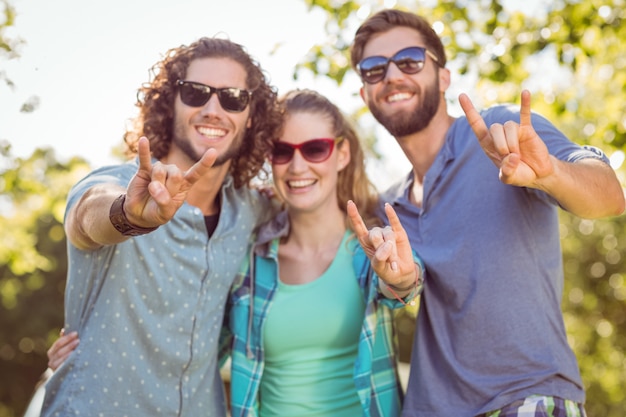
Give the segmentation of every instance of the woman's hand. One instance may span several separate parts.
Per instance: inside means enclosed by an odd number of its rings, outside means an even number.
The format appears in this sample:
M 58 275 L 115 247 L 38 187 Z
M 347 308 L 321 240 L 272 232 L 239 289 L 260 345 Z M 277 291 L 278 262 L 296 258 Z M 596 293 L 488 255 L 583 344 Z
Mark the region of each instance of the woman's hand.
M 416 284 L 419 277 L 419 269 L 413 260 L 413 254 L 407 234 L 393 208 L 389 204 L 385 204 L 385 209 L 390 225 L 383 228 L 377 227 L 368 230 L 354 202 L 349 201 L 347 205 L 347 212 L 353 225 L 356 236 L 368 257 L 376 274 L 386 283 L 396 288 L 407 288 L 409 292 Z
M 78 332 L 72 332 L 66 335 L 63 328 L 60 333 L 60 337 L 54 342 L 47 352 L 47 355 L 49 360 L 48 367 L 54 371 L 59 368 L 62 364 L 76 348 L 80 342 L 78 336 Z

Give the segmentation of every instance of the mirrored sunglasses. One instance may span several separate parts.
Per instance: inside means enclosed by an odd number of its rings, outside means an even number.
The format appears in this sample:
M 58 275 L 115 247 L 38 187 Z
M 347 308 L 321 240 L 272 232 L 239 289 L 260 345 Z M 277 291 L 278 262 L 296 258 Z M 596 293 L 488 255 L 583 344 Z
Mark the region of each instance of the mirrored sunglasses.
M 362 59 L 357 66 L 357 70 L 362 80 L 367 83 L 374 84 L 383 80 L 386 74 L 389 65 L 392 61 L 404 74 L 415 74 L 421 71 L 425 64 L 426 54 L 438 64 L 438 58 L 433 53 L 422 47 L 409 47 L 399 51 L 390 58 L 379 56 L 372 56 Z
M 292 159 L 296 150 L 299 150 L 303 158 L 309 162 L 318 163 L 325 161 L 330 157 L 334 148 L 335 144 L 340 142 L 341 138 L 331 139 L 333 138 L 315 138 L 299 144 L 293 144 L 285 142 L 275 142 L 270 157 L 272 164 L 284 164 L 289 163 Z
M 200 107 L 205 105 L 210 99 L 213 93 L 216 93 L 221 106 L 225 110 L 231 112 L 242 112 L 249 104 L 252 92 L 238 88 L 233 87 L 219 88 L 212 87 L 201 83 L 189 81 L 177 80 L 177 85 L 180 92 L 181 101 L 186 105 L 193 107 Z

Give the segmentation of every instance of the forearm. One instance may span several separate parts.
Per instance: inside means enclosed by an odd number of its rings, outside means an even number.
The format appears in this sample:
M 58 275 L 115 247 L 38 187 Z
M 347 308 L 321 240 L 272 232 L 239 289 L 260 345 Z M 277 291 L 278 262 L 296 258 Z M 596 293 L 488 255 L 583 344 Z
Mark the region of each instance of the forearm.
M 623 213 L 625 208 L 624 193 L 614 171 L 606 164 L 598 160 L 590 158 L 573 163 L 563 162 L 551 156 L 554 168 L 553 173 L 539 181 L 537 188 L 546 192 L 556 199 L 562 207 L 574 214 L 583 218 L 596 218 L 619 215 Z
M 65 231 L 68 238 L 71 243 L 78 248 L 84 250 L 91 250 L 96 249 L 102 246 L 116 244 L 124 241 L 129 238 L 123 235 L 114 228 L 109 218 L 109 211 L 114 200 L 127 190 L 119 186 L 110 184 L 101 184 L 93 187 L 86 192 L 82 197 L 71 209 L 68 214 L 65 224 Z

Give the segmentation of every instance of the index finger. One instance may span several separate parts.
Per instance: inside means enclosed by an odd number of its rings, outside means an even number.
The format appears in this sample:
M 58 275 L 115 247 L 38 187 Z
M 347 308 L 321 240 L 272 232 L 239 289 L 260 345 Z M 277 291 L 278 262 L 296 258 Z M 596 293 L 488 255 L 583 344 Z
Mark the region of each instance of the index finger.
M 459 102 L 465 114 L 468 121 L 477 138 L 481 141 L 485 138 L 490 136 L 488 129 L 483 119 L 473 105 L 470 99 L 466 94 L 462 93 L 459 97 Z
M 353 225 L 356 236 L 360 237 L 368 234 L 368 230 L 357 208 L 355 203 L 350 199 L 347 203 L 347 212 L 350 219 Z
M 152 168 L 151 159 L 150 147 L 149 140 L 145 137 L 141 137 L 138 142 L 139 170 L 144 170 L 150 172 Z
M 527 90 L 523 90 L 521 95 L 520 118 L 520 126 L 531 126 L 531 112 L 530 108 L 531 98 L 530 92 Z
M 390 225 L 393 232 L 397 234 L 402 233 L 402 234 L 406 233 L 400 221 L 400 220 L 392 206 L 388 203 L 386 203 L 384 208 Z
M 207 173 L 212 168 L 215 161 L 217 157 L 217 151 L 213 148 L 209 148 L 203 155 L 200 160 L 193 165 L 184 175 L 185 180 L 189 182 L 190 184 L 194 184 L 199 179 Z

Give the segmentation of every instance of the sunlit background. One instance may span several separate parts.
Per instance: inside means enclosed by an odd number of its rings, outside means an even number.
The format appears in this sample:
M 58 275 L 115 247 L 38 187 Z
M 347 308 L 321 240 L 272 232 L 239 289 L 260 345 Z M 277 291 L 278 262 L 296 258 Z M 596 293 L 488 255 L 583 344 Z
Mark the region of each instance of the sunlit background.
M 149 78 L 149 69 L 170 48 L 189 43 L 203 36 L 223 36 L 243 45 L 261 64 L 280 94 L 297 87 L 316 89 L 331 98 L 348 114 L 363 104 L 357 93 L 360 84 L 355 74 L 349 73 L 340 87 L 325 77 L 315 77 L 307 70 L 298 72 L 298 80 L 294 80 L 294 69 L 313 46 L 326 40 L 324 17 L 318 9 L 310 10 L 302 0 L 274 0 L 267 2 L 252 0 L 220 1 L 112 0 L 105 2 L 77 0 L 14 0 L 13 4 L 17 12 L 16 25 L 7 30 L 7 35 L 24 39 L 19 58 L 3 62 L 3 70 L 13 82 L 13 87 L 0 82 L 0 139 L 9 139 L 15 156 L 26 157 L 39 147 L 52 147 L 60 159 L 76 156 L 84 157 L 95 167 L 120 161 L 111 149 L 119 147 L 127 121 L 137 113 L 134 104 L 137 88 Z M 383 129 L 371 122 L 370 127 L 382 138 L 375 147 L 384 159 L 367 161 L 371 176 L 379 188 L 384 188 L 408 170 L 409 166 L 395 142 Z M 454 84 L 448 92 L 453 114 L 461 114 L 454 101 L 460 92 L 472 92 L 473 82 L 471 78 L 460 80 L 452 62 Z M 509 0 L 503 2 L 511 11 L 522 8 L 531 15 L 544 6 L 546 0 L 528 0 L 523 3 Z M 556 66 L 537 58 L 537 63 L 554 74 Z M 535 83 L 554 83 L 559 77 L 538 77 Z M 612 165 L 621 165 L 625 154 L 617 152 L 613 157 Z M 19 112 L 25 102 L 36 111 Z M 392 7 L 397 1 L 384 1 L 385 6 Z M 363 15 L 369 13 L 370 7 L 363 7 Z
M 309 71 L 300 71 L 298 81 L 293 80 L 294 69 L 313 45 L 325 40 L 324 19 L 319 11 L 309 11 L 303 0 L 274 0 L 267 2 L 252 0 L 216 1 L 113 0 L 104 2 L 77 0 L 14 0 L 13 4 L 17 12 L 16 24 L 8 30 L 8 35 L 22 38 L 25 42 L 20 49 L 20 57 L 3 63 L 5 71 L 14 83 L 12 87 L 0 83 L 0 138 L 10 139 L 13 155 L 27 157 L 38 147 L 53 147 L 59 159 L 78 155 L 85 158 L 95 167 L 120 161 L 112 152 L 113 146 L 119 146 L 127 121 L 137 113 L 134 105 L 137 88 L 149 78 L 148 70 L 170 48 L 189 43 L 203 36 L 223 36 L 243 45 L 261 64 L 280 94 L 297 87 L 316 89 L 336 101 L 348 113 L 363 104 L 357 94 L 359 85 L 356 75 L 351 74 L 341 88 L 324 77 L 314 78 Z M 386 178 L 396 177 L 407 169 L 404 159 L 399 158 Z M 388 147 L 383 145 L 381 152 L 390 156 L 399 151 L 391 139 Z M 24 103 L 34 106 L 34 112 L 19 112 Z M 381 176 L 377 176 L 380 186 L 387 184 Z
M 119 161 L 113 150 L 120 147 L 127 120 L 137 114 L 134 105 L 137 87 L 149 79 L 149 69 L 169 49 L 205 36 L 221 35 L 241 44 L 260 62 L 281 94 L 295 87 L 315 89 L 333 99 L 348 115 L 362 108 L 358 79 L 350 69 L 343 78 L 329 72 L 329 65 L 346 68 L 345 56 L 337 51 L 349 43 L 357 25 L 373 8 L 397 6 L 419 8 L 445 38 L 453 82 L 447 96 L 452 114 L 461 114 L 455 99 L 460 92 L 468 92 L 477 106 L 518 99 L 521 87 L 533 90 L 532 108 L 545 115 L 577 142 L 599 146 L 608 153 L 622 183 L 626 184 L 624 157 L 626 135 L 626 0 L 396 0 L 356 0 L 352 2 L 300 0 L 108 0 L 0 0 L 0 11 L 8 3 L 16 12 L 15 22 L 3 22 L 0 14 L 0 40 L 23 40 L 15 55 L 0 50 L 0 289 L 0 417 L 17 417 L 30 395 L 35 381 L 45 367 L 45 350 L 57 336 L 62 317 L 66 262 L 62 221 L 67 190 L 87 169 Z M 561 237 L 566 275 L 563 304 L 568 339 L 577 356 L 587 391 L 589 417 L 623 417 L 626 413 L 626 249 L 626 216 L 600 220 L 582 220 L 561 212 Z M 364 112 L 357 126 L 383 159 L 367 159 L 371 178 L 380 189 L 407 172 L 409 166 L 394 140 Z M 408 361 L 415 311 L 402 311 L 397 321 L 402 359 Z M 338 31 L 339 15 L 334 8 L 345 5 L 359 9 L 347 18 L 347 28 Z M 321 76 L 303 68 L 293 80 L 295 66 L 314 62 Z M 55 156 L 35 150 L 44 147 L 54 149 Z M 86 158 L 88 166 L 70 157 Z M 318 4 L 309 11 L 307 4 Z

